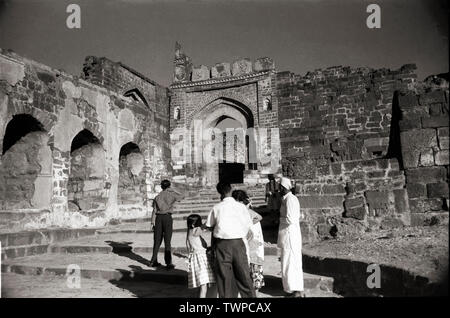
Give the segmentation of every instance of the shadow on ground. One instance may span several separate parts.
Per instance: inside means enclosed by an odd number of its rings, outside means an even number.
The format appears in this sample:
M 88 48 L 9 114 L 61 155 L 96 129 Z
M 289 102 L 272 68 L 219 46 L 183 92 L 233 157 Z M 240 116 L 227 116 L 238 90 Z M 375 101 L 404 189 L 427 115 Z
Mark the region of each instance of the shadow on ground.
M 176 269 L 167 270 L 164 266 L 154 269 L 146 269 L 140 266 L 130 265 L 130 270 L 116 269 L 123 277 L 118 280 L 110 280 L 109 282 L 119 288 L 128 290 L 134 295 L 139 298 L 158 297 L 169 297 L 190 298 L 196 296 L 196 291 L 187 288 L 187 271 L 174 268 Z M 120 256 L 126 257 L 148 267 L 150 266 L 150 261 L 140 255 L 133 252 L 131 244 L 134 242 L 121 242 L 107 241 L 105 242 L 113 248 L 112 252 Z M 185 254 L 175 253 L 173 255 L 186 258 Z
M 265 286 L 260 289 L 260 292 L 267 295 L 274 297 L 284 297 L 287 295 L 286 294 L 283 290 L 282 281 L 280 277 L 278 277 L 270 275 L 264 275 L 265 285 Z
M 164 279 L 164 276 L 158 278 L 158 276 L 154 275 L 151 277 L 145 277 L 147 273 L 156 274 L 154 270 L 146 270 L 138 266 L 129 266 L 131 270 L 117 269 L 121 273 L 123 278 L 119 280 L 110 280 L 109 282 L 116 287 L 127 290 L 135 296 L 139 298 L 196 298 L 197 294 L 195 290 L 187 288 L 187 282 L 172 282 L 174 281 Z M 185 271 L 175 269 L 170 271 L 171 272 L 185 273 Z M 161 269 L 161 271 L 166 271 L 165 269 Z
M 132 246 L 130 245 L 134 242 L 124 242 L 104 241 L 113 248 L 112 253 L 114 253 L 120 256 L 126 257 L 138 262 L 146 266 L 150 266 L 150 261 L 143 257 L 137 254 L 132 251 Z

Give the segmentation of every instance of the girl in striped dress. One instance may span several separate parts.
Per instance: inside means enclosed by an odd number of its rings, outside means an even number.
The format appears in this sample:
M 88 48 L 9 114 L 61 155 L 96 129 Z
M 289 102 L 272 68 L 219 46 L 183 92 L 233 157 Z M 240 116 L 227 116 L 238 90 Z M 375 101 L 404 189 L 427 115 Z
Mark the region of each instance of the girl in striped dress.
M 208 288 L 210 285 L 215 283 L 215 278 L 212 266 L 212 260 L 210 255 L 207 251 L 207 242 L 201 237 L 202 229 L 202 223 L 201 216 L 197 214 L 188 215 L 187 222 L 187 234 L 186 243 L 189 254 L 188 259 L 188 288 L 199 288 L 199 298 L 205 298 L 207 294 Z

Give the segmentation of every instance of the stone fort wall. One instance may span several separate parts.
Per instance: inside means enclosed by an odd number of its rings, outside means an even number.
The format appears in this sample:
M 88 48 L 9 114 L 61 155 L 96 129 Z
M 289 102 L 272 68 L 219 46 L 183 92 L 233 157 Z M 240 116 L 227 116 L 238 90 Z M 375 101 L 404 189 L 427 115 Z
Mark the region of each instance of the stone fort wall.
M 234 116 L 246 124 L 276 131 L 276 135 L 258 136 L 258 168 L 245 171 L 245 185 L 251 193 L 265 184 L 268 172 L 291 177 L 296 183 L 295 190 L 307 219 L 302 224 L 302 233 L 307 241 L 377 228 L 386 228 L 410 225 L 431 225 L 447 223 L 449 203 L 448 187 L 449 177 L 448 115 L 449 95 L 448 81 L 433 76 L 423 82 L 417 81 L 414 64 L 403 65 L 399 70 L 335 67 L 310 72 L 303 76 L 287 72 L 277 72 L 273 61 L 267 58 L 237 60 L 231 63 L 218 63 L 211 67 L 194 65 L 177 45 L 174 63 L 174 82 L 168 89 L 123 64 L 92 56 L 86 58 L 80 78 L 27 59 L 8 51 L 0 52 L 0 213 L 3 219 L 10 217 L 22 226 L 32 227 L 101 225 L 114 218 L 147 216 L 160 179 L 168 177 L 187 186 L 202 186 L 206 169 L 200 164 L 192 164 L 190 130 L 194 119 L 212 120 L 211 116 Z
M 302 223 L 305 240 L 311 240 L 379 227 L 386 228 L 407 225 L 437 224 L 448 221 L 448 133 L 448 88 L 416 82 L 415 65 L 405 65 L 397 70 L 337 67 L 314 71 L 302 76 L 280 71 L 277 75 L 277 88 L 283 173 L 297 181 L 296 192 L 308 220 Z

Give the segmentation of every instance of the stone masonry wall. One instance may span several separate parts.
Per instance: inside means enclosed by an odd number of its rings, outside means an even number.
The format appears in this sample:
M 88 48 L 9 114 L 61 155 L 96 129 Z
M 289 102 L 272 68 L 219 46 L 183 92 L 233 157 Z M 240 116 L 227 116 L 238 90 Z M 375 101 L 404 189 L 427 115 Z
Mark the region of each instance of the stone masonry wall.
M 415 65 L 405 65 L 398 70 L 393 71 L 385 69 L 377 70 L 366 68 L 333 67 L 308 73 L 304 77 L 287 72 L 277 73 L 277 89 L 283 174 L 296 180 L 300 204 L 306 213 L 307 221 L 302 223 L 304 239 L 308 240 L 344 234 L 349 231 L 363 231 L 369 228 L 401 226 L 411 224 L 408 196 L 405 187 L 405 177 L 400 165 L 400 144 L 395 144 L 399 134 L 392 122 L 395 92 L 411 90 L 416 86 Z
M 429 82 L 418 84 L 415 90 L 398 93 L 399 123 L 402 161 L 406 174 L 406 187 L 408 191 L 412 225 L 434 225 L 448 222 L 449 200 L 449 100 L 448 81 L 446 88 Z
M 111 77 L 113 85 L 107 85 L 106 78 L 102 79 L 86 76 L 86 80 L 76 77 L 24 58 L 10 51 L 0 50 L 0 149 L 2 146 L 6 128 L 15 115 L 26 114 L 31 116 L 39 122 L 48 138 L 47 144 L 50 149 L 50 165 L 49 176 L 45 175 L 42 182 L 34 182 L 34 193 L 51 194 L 46 205 L 31 205 L 31 209 L 38 210 L 35 218 L 23 226 L 31 227 L 66 226 L 70 227 L 97 226 L 104 224 L 113 218 L 136 217 L 148 215 L 151 207 L 147 205 L 144 210 L 119 210 L 118 204 L 119 154 L 121 147 L 127 143 L 132 142 L 138 146 L 144 157 L 144 167 L 147 199 L 152 199 L 155 194 L 155 185 L 164 176 L 170 175 L 170 166 L 166 159 L 170 156 L 168 133 L 168 105 L 167 90 L 150 81 L 118 63 L 103 62 L 115 77 Z M 68 182 L 71 170 L 71 143 L 75 136 L 83 130 L 87 130 L 98 139 L 103 153 L 103 175 L 99 178 L 101 187 L 95 190 L 97 196 L 106 199 L 105 208 L 94 213 L 83 211 L 74 212 L 68 210 Z M 0 167 L 7 158 L 5 153 L 0 159 Z M 146 104 L 140 97 L 137 90 L 145 97 Z M 124 92 L 131 91 L 130 95 L 124 96 Z M 50 182 L 46 183 L 45 177 L 50 178 Z M 1 221 L 5 221 L 0 211 Z M 124 89 L 119 88 L 118 82 Z M 143 87 L 146 81 L 147 88 Z

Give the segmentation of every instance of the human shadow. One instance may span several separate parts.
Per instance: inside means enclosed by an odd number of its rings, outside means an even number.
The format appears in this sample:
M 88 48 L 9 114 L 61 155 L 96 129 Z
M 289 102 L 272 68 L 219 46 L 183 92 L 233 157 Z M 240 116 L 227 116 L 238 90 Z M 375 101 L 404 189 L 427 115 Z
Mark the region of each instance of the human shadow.
M 175 252 L 171 254 L 173 254 L 173 255 L 178 257 L 187 259 L 189 257 L 185 254 L 184 254 L 177 252 Z
M 116 269 L 121 273 L 122 277 L 117 280 L 110 280 L 109 282 L 116 287 L 127 290 L 132 293 L 133 296 L 140 298 L 197 298 L 197 291 L 193 289 L 189 289 L 187 283 L 187 272 L 179 269 L 173 269 L 169 271 L 164 269 L 146 270 L 139 266 L 129 265 L 130 270 L 120 269 Z
M 265 285 L 260 290 L 260 292 L 269 295 L 273 297 L 286 297 L 286 294 L 283 289 L 281 277 L 278 277 L 270 275 L 264 275 L 264 279 Z
M 147 266 L 150 266 L 151 262 L 145 258 L 133 252 L 131 244 L 134 242 L 123 242 L 105 241 L 106 243 L 112 247 L 112 253 L 114 253 L 120 256 L 123 256 Z

